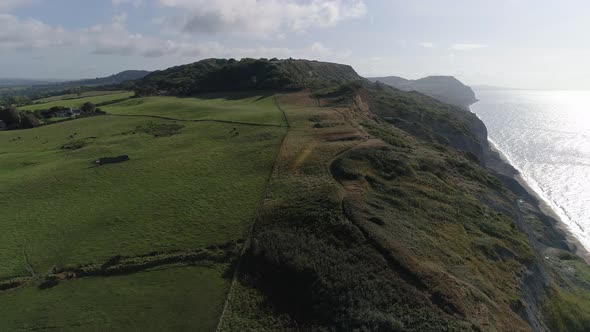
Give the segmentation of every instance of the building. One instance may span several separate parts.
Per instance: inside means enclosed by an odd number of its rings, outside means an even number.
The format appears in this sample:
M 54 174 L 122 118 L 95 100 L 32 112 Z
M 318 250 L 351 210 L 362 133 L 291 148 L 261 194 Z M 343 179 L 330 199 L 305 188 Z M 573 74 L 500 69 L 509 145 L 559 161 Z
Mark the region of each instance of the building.
M 83 112 L 79 109 L 69 108 L 65 108 L 52 112 L 52 116 L 59 117 L 74 117 L 78 116 Z

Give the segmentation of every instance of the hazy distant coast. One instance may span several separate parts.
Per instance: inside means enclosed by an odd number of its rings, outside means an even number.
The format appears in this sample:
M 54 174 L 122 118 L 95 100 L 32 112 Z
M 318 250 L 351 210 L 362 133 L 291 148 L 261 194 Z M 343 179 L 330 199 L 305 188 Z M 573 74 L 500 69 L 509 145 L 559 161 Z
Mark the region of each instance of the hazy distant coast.
M 385 77 L 372 77 L 368 79 L 374 82 L 380 82 L 386 84 L 403 91 L 417 91 L 449 104 L 455 105 L 465 109 L 478 101 L 472 88 L 464 84 L 456 78 L 452 76 L 430 76 L 415 80 L 409 80 L 401 77 L 393 76 Z

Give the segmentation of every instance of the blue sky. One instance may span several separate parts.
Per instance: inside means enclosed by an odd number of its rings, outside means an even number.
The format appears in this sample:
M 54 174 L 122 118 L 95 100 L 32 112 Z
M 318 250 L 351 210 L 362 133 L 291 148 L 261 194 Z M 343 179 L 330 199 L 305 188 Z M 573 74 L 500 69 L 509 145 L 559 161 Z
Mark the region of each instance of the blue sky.
M 469 84 L 485 84 L 529 88 L 558 89 L 590 89 L 590 39 L 585 35 L 590 29 L 590 2 L 579 0 L 552 1 L 548 0 L 411 0 L 91 0 L 0 0 L 0 77 L 47 78 L 61 78 L 70 79 L 103 76 L 127 69 L 161 69 L 210 57 L 287 57 L 316 59 L 350 64 L 363 76 L 397 75 L 412 78 L 439 74 L 455 76 Z

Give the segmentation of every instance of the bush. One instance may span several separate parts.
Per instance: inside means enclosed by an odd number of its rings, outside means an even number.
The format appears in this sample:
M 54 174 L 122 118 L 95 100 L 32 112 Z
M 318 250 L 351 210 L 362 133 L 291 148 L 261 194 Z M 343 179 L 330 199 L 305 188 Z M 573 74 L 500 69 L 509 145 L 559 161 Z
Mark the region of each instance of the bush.
M 84 113 L 94 113 L 96 110 L 96 105 L 92 104 L 94 103 L 87 102 L 82 105 L 81 110 Z
M 14 107 L 12 106 L 8 106 L 10 107 L 0 107 L 0 120 L 4 121 L 9 128 L 15 128 L 19 127 L 21 119 L 21 115 L 19 111 Z
M 20 126 L 19 127 L 23 129 L 28 128 L 33 128 L 38 126 L 41 124 L 39 120 L 36 116 L 31 113 L 24 113 L 21 118 Z

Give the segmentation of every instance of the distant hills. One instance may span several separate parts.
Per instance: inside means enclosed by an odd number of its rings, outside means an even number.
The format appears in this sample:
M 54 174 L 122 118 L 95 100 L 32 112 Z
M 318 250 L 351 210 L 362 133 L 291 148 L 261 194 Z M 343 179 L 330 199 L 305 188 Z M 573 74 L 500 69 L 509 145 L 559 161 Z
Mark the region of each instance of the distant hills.
M 450 76 L 431 76 L 415 80 L 410 80 L 395 76 L 389 76 L 387 77 L 372 77 L 368 79 L 374 82 L 380 82 L 386 84 L 403 91 L 417 91 L 447 103 L 465 108 L 471 105 L 477 101 L 475 94 L 472 89 L 464 84 L 454 77 Z
M 142 70 L 128 70 L 106 77 L 91 79 L 87 79 L 46 84 L 33 85 L 33 89 L 64 90 L 79 87 L 90 87 L 121 84 L 128 81 L 138 80 L 148 75 L 151 72 Z
M 191 95 L 206 92 L 245 90 L 309 89 L 315 89 L 334 85 L 335 83 L 362 79 L 351 66 L 333 63 L 307 60 L 280 59 L 243 59 L 238 61 L 233 59 L 216 59 L 212 58 L 151 73 L 137 80 L 132 83 L 139 95 Z M 473 90 L 452 76 L 432 76 L 416 80 L 409 80 L 394 76 L 368 78 L 374 82 L 378 81 L 403 91 L 417 91 L 449 104 L 466 108 L 477 101 Z
M 109 85 L 120 84 L 124 82 L 129 81 L 141 79 L 150 74 L 150 71 L 140 70 L 128 70 L 106 77 L 91 79 L 86 79 L 80 80 L 61 83 L 62 84 L 66 84 L 82 86 L 90 86 Z
M 0 78 L 0 87 L 17 87 L 30 86 L 42 84 L 48 84 L 53 83 L 60 82 L 60 80 L 49 80 L 33 79 L 11 78 Z
M 151 72 L 143 70 L 127 70 L 116 74 L 105 77 L 90 79 L 75 80 L 71 81 L 55 79 L 34 79 L 12 78 L 0 78 L 0 87 L 41 87 L 50 86 L 58 88 L 64 86 L 68 88 L 74 86 L 94 86 L 107 85 L 120 84 L 124 82 L 143 78 Z
M 143 78 L 151 72 L 140 70 L 127 70 L 107 77 L 91 79 L 86 79 L 70 81 L 47 80 L 13 79 L 0 79 L 0 101 L 7 98 L 15 100 L 10 103 L 21 104 L 27 100 L 34 100 L 60 94 L 75 93 L 92 90 L 127 89 L 134 88 L 126 83 Z M 18 102 L 16 98 L 20 98 Z

